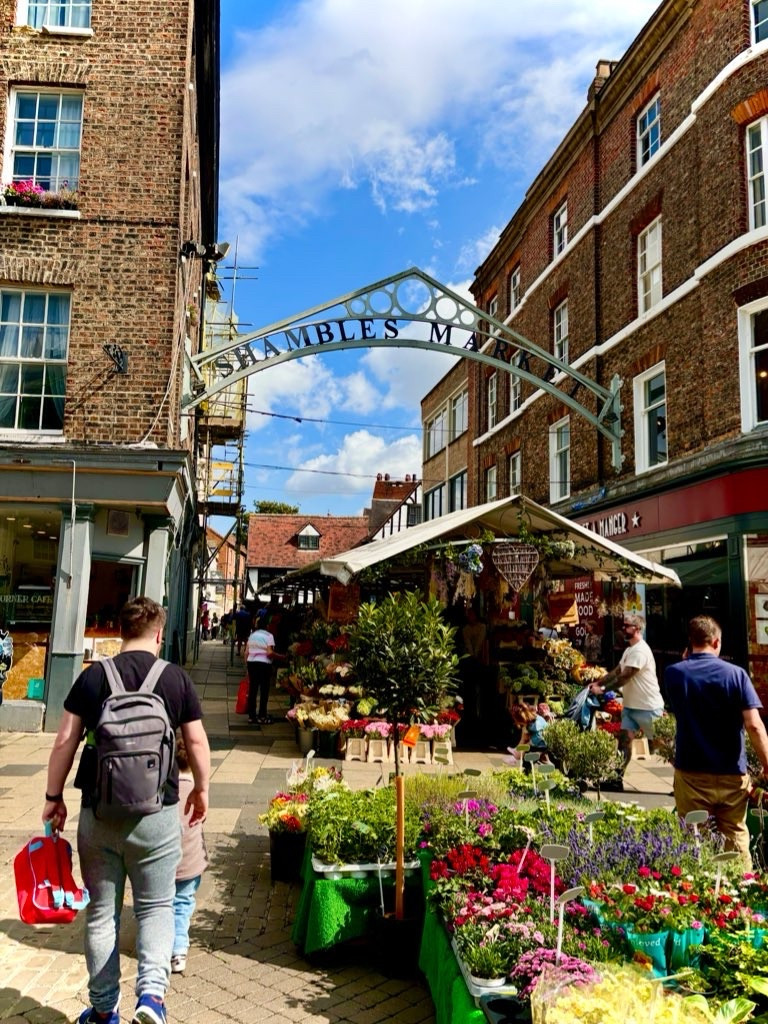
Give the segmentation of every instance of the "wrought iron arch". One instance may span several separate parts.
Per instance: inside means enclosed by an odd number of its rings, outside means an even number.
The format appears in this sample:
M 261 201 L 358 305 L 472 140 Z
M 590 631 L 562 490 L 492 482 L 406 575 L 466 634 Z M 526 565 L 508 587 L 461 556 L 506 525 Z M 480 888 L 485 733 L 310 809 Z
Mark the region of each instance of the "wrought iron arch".
M 588 421 L 611 442 L 612 464 L 617 473 L 621 467 L 621 380 L 617 374 L 606 388 L 469 302 L 415 267 L 333 300 L 196 354 L 189 359 L 191 390 L 183 399 L 184 410 L 191 410 L 243 378 L 278 364 L 316 353 L 377 347 L 418 348 L 472 359 L 519 378 L 548 393 Z M 581 387 L 596 398 L 598 411 L 594 413 L 575 398 Z M 546 365 L 543 375 L 532 371 L 529 358 L 539 359 Z M 567 391 L 560 388 L 566 378 L 573 382 Z M 403 332 L 415 331 L 415 337 Z

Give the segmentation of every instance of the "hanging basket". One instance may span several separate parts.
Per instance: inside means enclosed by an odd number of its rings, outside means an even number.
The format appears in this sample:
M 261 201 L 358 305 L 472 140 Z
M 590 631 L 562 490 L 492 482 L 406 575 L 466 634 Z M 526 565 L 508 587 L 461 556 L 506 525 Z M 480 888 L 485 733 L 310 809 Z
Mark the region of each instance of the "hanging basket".
M 516 542 L 503 542 L 493 546 L 492 557 L 494 565 L 500 574 L 514 592 L 519 592 L 522 587 L 531 576 L 539 563 L 539 553 L 535 546 L 526 543 Z

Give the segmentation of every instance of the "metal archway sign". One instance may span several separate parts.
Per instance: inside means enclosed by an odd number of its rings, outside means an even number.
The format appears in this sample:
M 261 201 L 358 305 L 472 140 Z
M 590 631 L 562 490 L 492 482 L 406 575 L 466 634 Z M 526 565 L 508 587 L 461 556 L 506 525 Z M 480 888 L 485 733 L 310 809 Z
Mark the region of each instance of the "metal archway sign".
M 614 376 L 609 388 L 600 385 L 416 268 L 412 268 L 323 304 L 189 357 L 191 392 L 183 397 L 183 410 L 189 411 L 247 376 L 287 361 L 322 352 L 381 347 L 419 348 L 475 360 L 522 379 L 552 395 L 589 422 L 611 442 L 612 466 L 618 472 L 622 465 L 620 413 L 621 378 Z M 597 414 L 575 398 L 581 387 L 596 398 Z M 532 371 L 530 363 L 532 357 L 545 363 L 543 375 Z M 560 390 L 566 378 L 573 382 L 568 390 Z

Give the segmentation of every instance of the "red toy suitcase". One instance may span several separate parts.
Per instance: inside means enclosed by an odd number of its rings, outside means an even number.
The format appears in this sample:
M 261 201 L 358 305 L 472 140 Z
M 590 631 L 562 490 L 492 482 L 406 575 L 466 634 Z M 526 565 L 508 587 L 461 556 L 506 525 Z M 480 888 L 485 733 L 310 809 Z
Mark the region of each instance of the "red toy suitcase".
M 247 678 L 243 678 L 239 684 L 235 708 L 235 714 L 247 714 L 247 707 L 249 687 L 249 682 Z
M 52 834 L 46 825 L 46 835 L 34 837 L 19 851 L 14 860 L 15 879 L 21 920 L 30 924 L 71 923 L 78 911 L 87 905 L 89 898 L 87 890 L 77 886 L 72 874 L 72 846 L 56 832 Z

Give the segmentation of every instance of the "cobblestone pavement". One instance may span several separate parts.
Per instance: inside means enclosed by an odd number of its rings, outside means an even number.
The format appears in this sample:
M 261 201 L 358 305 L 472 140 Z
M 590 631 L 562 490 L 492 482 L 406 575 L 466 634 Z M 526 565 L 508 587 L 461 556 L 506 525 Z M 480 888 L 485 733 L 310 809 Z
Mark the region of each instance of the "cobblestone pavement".
M 366 946 L 340 948 L 321 958 L 302 958 L 289 935 L 299 886 L 270 882 L 268 837 L 257 816 L 284 781 L 286 769 L 299 757 L 291 727 L 283 721 L 263 728 L 249 726 L 232 712 L 242 666 L 221 643 L 203 644 L 198 663 L 190 670 L 202 698 L 212 751 L 211 811 L 205 828 L 211 863 L 203 878 L 191 931 L 191 946 L 185 975 L 173 975 L 167 1002 L 170 1021 L 208 1024 L 278 1022 L 371 1024 L 391 1020 L 408 1024 L 427 1024 L 435 1019 L 430 994 L 421 976 L 396 977 L 386 972 L 376 951 Z M 15 853 L 39 828 L 47 761 L 53 737 L 47 734 L 4 733 L 0 737 L 0 1019 L 8 1024 L 59 1024 L 74 1020 L 88 1002 L 82 945 L 83 914 L 70 926 L 29 927 L 18 920 L 12 864 Z M 672 771 L 652 757 L 631 765 L 625 797 L 649 805 L 668 804 Z M 121 934 L 122 1018 L 129 1021 L 134 1004 L 135 932 L 128 890 Z M 374 785 L 381 775 L 382 765 L 344 762 L 345 777 L 354 788 Z M 501 753 L 457 752 L 455 769 L 486 768 L 502 763 Z M 66 833 L 73 845 L 76 828 L 77 790 L 65 789 L 70 815 Z M 280 696 L 272 695 L 271 713 L 280 714 Z

